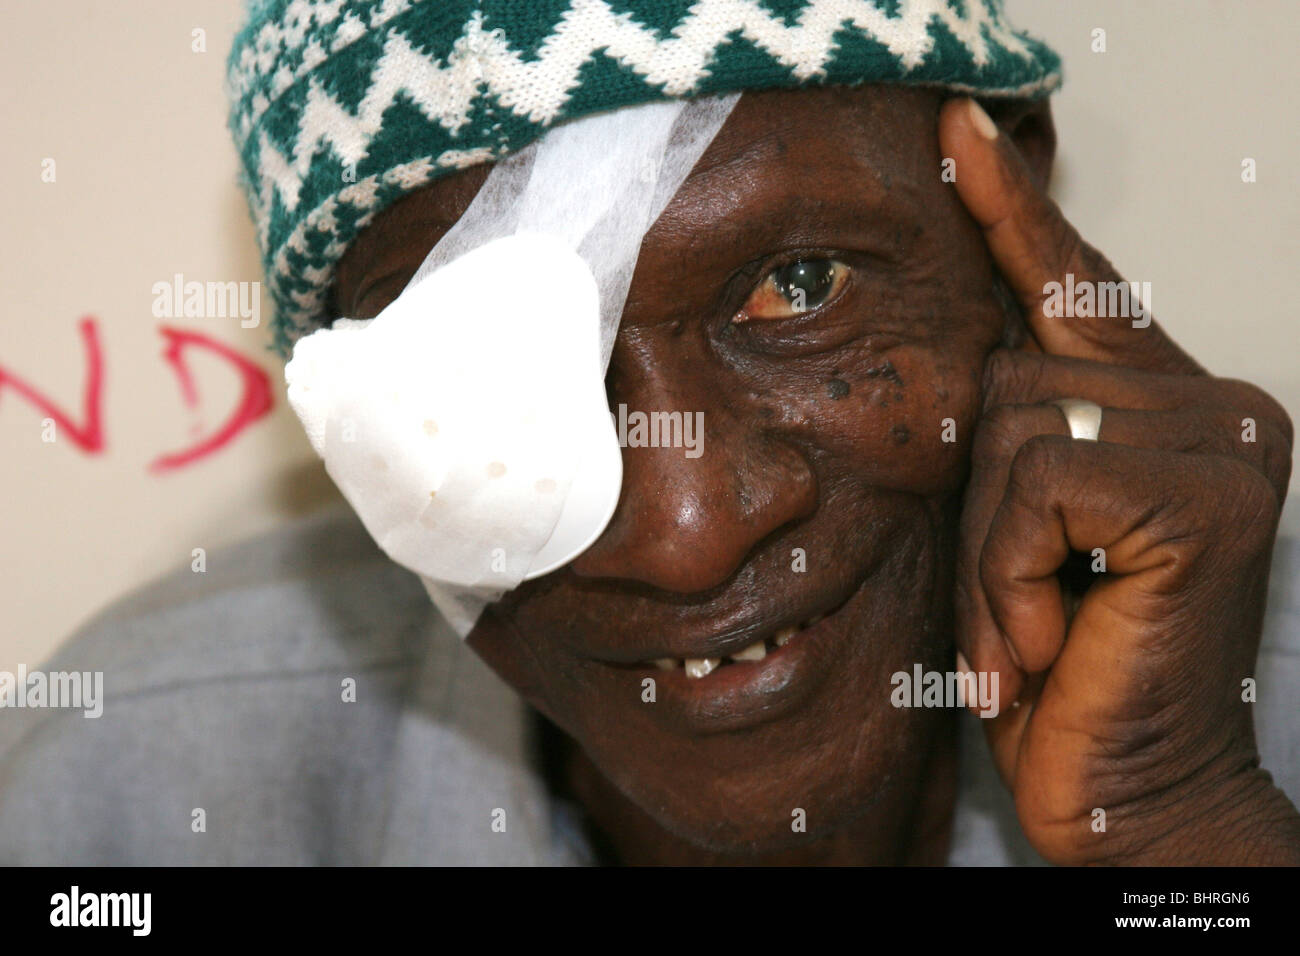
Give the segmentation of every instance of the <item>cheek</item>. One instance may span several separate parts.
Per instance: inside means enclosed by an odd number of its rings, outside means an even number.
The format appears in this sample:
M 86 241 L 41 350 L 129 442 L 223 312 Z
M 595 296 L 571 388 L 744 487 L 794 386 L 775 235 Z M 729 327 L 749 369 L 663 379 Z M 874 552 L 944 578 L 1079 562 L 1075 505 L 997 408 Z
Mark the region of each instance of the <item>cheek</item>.
M 566 601 L 530 600 L 533 584 L 527 583 L 483 614 L 466 640 L 468 646 L 500 677 L 534 707 L 551 720 L 571 732 L 574 724 L 573 713 L 587 703 L 595 690 L 591 667 L 568 653 L 557 653 L 557 642 L 546 635 L 563 631 L 554 612 L 559 609 L 562 619 Z
M 783 423 L 824 454 L 829 477 L 838 470 L 871 486 L 927 496 L 956 490 L 964 479 L 968 460 L 970 435 L 979 407 L 984 350 L 977 347 L 957 349 L 903 344 L 882 354 L 865 350 L 839 356 L 823 373 L 802 378 L 800 387 L 781 389 L 777 403 Z

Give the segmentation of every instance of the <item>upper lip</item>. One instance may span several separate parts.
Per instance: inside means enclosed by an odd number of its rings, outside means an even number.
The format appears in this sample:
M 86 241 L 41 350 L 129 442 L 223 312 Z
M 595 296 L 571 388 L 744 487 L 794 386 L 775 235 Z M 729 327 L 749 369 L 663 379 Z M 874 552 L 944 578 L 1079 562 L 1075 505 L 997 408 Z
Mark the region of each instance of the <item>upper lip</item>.
M 788 627 L 799 627 L 805 622 L 817 616 L 828 616 L 841 607 L 854 592 L 855 588 L 849 588 L 843 593 L 822 601 L 798 615 L 783 615 L 780 620 L 771 620 L 762 614 L 736 626 L 720 629 L 701 638 L 700 631 L 711 630 L 705 626 L 692 628 L 691 632 L 655 645 L 642 644 L 595 650 L 591 656 L 605 663 L 624 665 L 640 664 L 663 658 L 684 659 L 726 658 Z

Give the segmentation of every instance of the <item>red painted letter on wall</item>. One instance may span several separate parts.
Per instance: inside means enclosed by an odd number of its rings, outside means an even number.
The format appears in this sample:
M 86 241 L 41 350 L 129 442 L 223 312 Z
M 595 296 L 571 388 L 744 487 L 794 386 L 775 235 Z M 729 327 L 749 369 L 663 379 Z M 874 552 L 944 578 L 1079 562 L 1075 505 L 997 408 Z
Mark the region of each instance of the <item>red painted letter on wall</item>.
M 86 373 L 82 404 L 83 424 L 79 426 L 66 414 L 34 387 L 15 374 L 0 366 L 0 396 L 8 386 L 41 410 L 63 430 L 80 449 L 89 454 L 99 454 L 105 446 L 101 417 L 101 402 L 103 382 L 103 362 L 95 318 L 88 316 L 82 319 L 79 326 L 86 357 Z
M 243 389 L 239 403 L 225 423 L 208 437 L 186 449 L 161 456 L 150 465 L 150 470 L 159 473 L 185 466 L 215 452 L 230 442 L 237 434 L 269 412 L 273 404 L 270 379 L 262 368 L 225 345 L 202 334 L 163 326 L 160 330 L 168 340 L 164 355 L 179 379 L 186 404 L 194 408 L 198 399 L 192 374 L 182 354 L 187 346 L 196 346 L 210 351 L 229 361 L 238 370 L 243 382 Z

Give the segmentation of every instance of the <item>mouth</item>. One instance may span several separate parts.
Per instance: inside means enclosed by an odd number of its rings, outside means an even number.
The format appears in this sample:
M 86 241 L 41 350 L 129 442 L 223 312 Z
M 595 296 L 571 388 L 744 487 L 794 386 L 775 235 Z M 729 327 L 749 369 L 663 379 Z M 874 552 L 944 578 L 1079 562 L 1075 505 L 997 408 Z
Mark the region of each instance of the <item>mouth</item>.
M 653 675 L 657 687 L 655 704 L 644 711 L 649 718 L 673 733 L 694 737 L 737 731 L 792 715 L 814 698 L 822 684 L 842 668 L 849 651 L 844 645 L 853 636 L 858 604 L 863 603 L 866 581 L 860 581 L 849 593 L 823 609 L 775 628 L 761 621 L 701 640 L 675 654 L 647 654 L 650 648 L 617 662 L 605 660 L 606 672 L 629 698 L 640 701 L 644 679 Z
M 662 671 L 682 670 L 687 678 L 693 680 L 702 679 L 720 668 L 736 664 L 754 664 L 765 660 L 768 655 L 785 646 L 822 621 L 827 615 L 819 613 L 799 624 L 786 626 L 767 636 L 755 641 L 727 656 L 682 658 L 668 657 L 658 658 L 648 662 L 638 662 L 637 668 L 652 666 Z
M 741 606 L 732 611 L 710 614 L 711 621 L 676 622 L 656 643 L 628 641 L 624 646 L 592 649 L 590 656 L 601 663 L 621 669 L 681 671 L 690 679 L 700 679 L 728 665 L 758 663 L 840 612 L 865 582 L 857 581 L 816 598 L 803 600 L 803 614 L 779 613 L 754 614 L 751 607 Z

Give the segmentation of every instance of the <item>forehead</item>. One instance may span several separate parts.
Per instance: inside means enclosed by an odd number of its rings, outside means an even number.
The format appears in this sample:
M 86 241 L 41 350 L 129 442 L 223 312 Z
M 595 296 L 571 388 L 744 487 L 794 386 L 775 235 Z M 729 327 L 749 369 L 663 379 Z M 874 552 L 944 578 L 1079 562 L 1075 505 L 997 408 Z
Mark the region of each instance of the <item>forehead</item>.
M 820 217 L 835 209 L 845 215 L 872 213 L 875 220 L 903 221 L 924 211 L 926 190 L 937 184 L 937 115 L 941 97 L 936 91 L 888 85 L 746 92 L 647 238 L 647 244 L 686 243 L 693 246 L 753 236 L 778 225 L 788 232 L 804 219 Z M 359 236 L 339 263 L 335 288 L 337 304 L 345 314 L 361 286 L 378 273 L 411 275 L 432 247 L 466 210 L 492 168 L 484 164 L 441 179 L 403 198 L 380 214 Z
M 741 171 L 747 176 L 743 183 L 757 184 L 759 174 L 763 180 L 787 180 L 794 189 L 815 185 L 806 179 L 790 179 L 795 173 L 864 175 L 889 187 L 897 177 L 910 178 L 918 171 L 921 158 L 931 159 L 937 144 L 938 93 L 922 89 L 868 84 L 857 88 L 831 87 L 789 91 L 781 90 L 745 93 L 691 175 L 690 184 L 713 183 Z
M 712 241 L 727 238 L 758 240 L 777 233 L 790 240 L 803 228 L 813 231 L 841 219 L 846 226 L 856 222 L 877 230 L 924 215 L 939 185 L 937 123 L 940 95 L 931 91 L 893 86 L 865 86 L 746 93 L 646 240 L 662 239 Z

